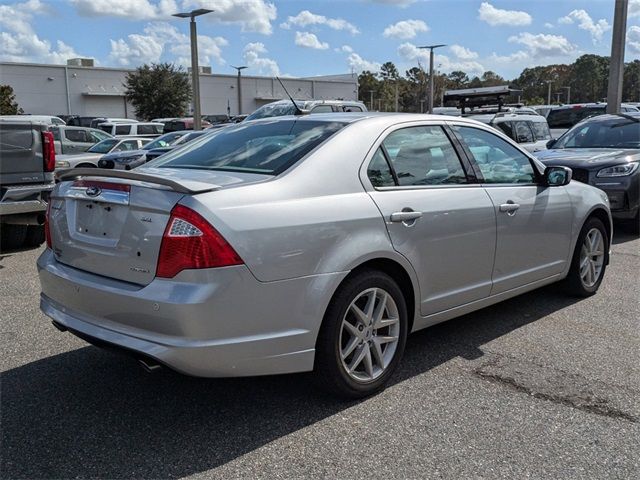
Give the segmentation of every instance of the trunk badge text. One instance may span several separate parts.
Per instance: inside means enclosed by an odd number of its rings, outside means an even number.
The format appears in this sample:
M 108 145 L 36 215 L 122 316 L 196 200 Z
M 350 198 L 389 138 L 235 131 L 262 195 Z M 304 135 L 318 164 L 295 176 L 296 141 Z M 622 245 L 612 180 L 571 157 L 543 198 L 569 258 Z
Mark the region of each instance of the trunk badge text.
M 86 195 L 91 197 L 95 197 L 101 194 L 102 192 L 101 188 L 96 186 L 89 186 L 85 191 Z
M 130 270 L 134 272 L 141 273 L 149 273 L 149 270 L 147 269 L 136 267 L 130 267 Z

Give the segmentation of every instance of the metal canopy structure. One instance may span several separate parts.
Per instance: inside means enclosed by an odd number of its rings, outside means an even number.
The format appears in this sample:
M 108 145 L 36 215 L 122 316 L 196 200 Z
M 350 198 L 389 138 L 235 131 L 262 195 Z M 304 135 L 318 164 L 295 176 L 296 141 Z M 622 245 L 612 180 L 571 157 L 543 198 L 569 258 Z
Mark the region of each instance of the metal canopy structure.
M 489 104 L 498 105 L 498 112 L 502 111 L 502 107 L 504 103 L 505 98 L 511 95 L 521 94 L 522 90 L 512 88 L 507 85 L 499 86 L 451 90 L 445 90 L 444 101 L 455 101 L 464 115 L 466 107 L 471 109 Z

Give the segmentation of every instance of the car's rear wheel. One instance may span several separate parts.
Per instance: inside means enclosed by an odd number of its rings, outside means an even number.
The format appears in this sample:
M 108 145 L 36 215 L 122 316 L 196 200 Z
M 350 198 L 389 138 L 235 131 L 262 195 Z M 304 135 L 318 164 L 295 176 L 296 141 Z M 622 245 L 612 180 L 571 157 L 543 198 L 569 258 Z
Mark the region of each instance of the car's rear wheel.
M 601 220 L 592 216 L 585 222 L 580 233 L 573 256 L 570 270 L 565 282 L 568 292 L 574 295 L 586 297 L 596 293 L 603 279 L 606 268 L 607 253 L 609 248 L 607 232 Z
M 25 241 L 25 246 L 32 247 L 37 247 L 45 242 L 45 230 L 44 225 L 29 225 L 27 229 Z
M 0 251 L 5 251 L 19 248 L 24 245 L 27 233 L 27 225 L 5 224 L 0 224 Z
M 368 270 L 358 273 L 346 281 L 336 293 L 325 315 L 317 343 L 315 369 L 317 378 L 324 388 L 339 396 L 350 398 L 360 398 L 375 393 L 383 388 L 395 370 L 402 356 L 406 341 L 408 325 L 407 310 L 404 298 L 396 282 L 384 272 Z

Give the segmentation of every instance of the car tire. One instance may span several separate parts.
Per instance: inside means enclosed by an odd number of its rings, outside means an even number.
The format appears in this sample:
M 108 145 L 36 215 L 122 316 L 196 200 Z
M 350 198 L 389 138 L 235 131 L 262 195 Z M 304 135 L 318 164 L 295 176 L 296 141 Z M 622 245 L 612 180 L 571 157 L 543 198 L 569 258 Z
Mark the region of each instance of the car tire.
M 340 287 L 333 297 L 325 314 L 316 344 L 315 373 L 316 380 L 324 390 L 336 396 L 349 399 L 366 397 L 382 390 L 396 369 L 404 351 L 408 330 L 407 308 L 403 294 L 395 281 L 387 274 L 374 270 L 364 270 L 347 279 Z
M 570 270 L 565 280 L 565 286 L 568 293 L 574 296 L 587 297 L 596 293 L 604 277 L 608 258 L 609 242 L 606 229 L 602 221 L 595 217 L 590 217 L 585 223 L 580 231 L 572 259 Z M 593 245 L 597 238 L 598 245 Z
M 28 247 L 38 247 L 45 242 L 45 230 L 44 225 L 29 225 L 27 229 L 26 236 L 24 244 Z
M 5 251 L 19 248 L 24 245 L 27 233 L 27 225 L 2 224 L 0 227 L 0 251 Z

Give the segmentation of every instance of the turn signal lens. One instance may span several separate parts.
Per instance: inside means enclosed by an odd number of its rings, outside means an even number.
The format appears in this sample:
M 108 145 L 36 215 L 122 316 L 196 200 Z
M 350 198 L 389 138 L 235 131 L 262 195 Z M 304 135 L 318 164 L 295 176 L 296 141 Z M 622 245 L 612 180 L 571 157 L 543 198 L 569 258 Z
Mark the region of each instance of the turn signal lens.
M 207 222 L 201 215 L 189 208 L 182 205 L 177 205 L 172 209 L 170 218 L 163 235 L 158 261 L 156 276 L 163 278 L 172 278 L 183 270 L 191 269 L 216 268 L 243 264 L 242 259 L 216 229 Z

